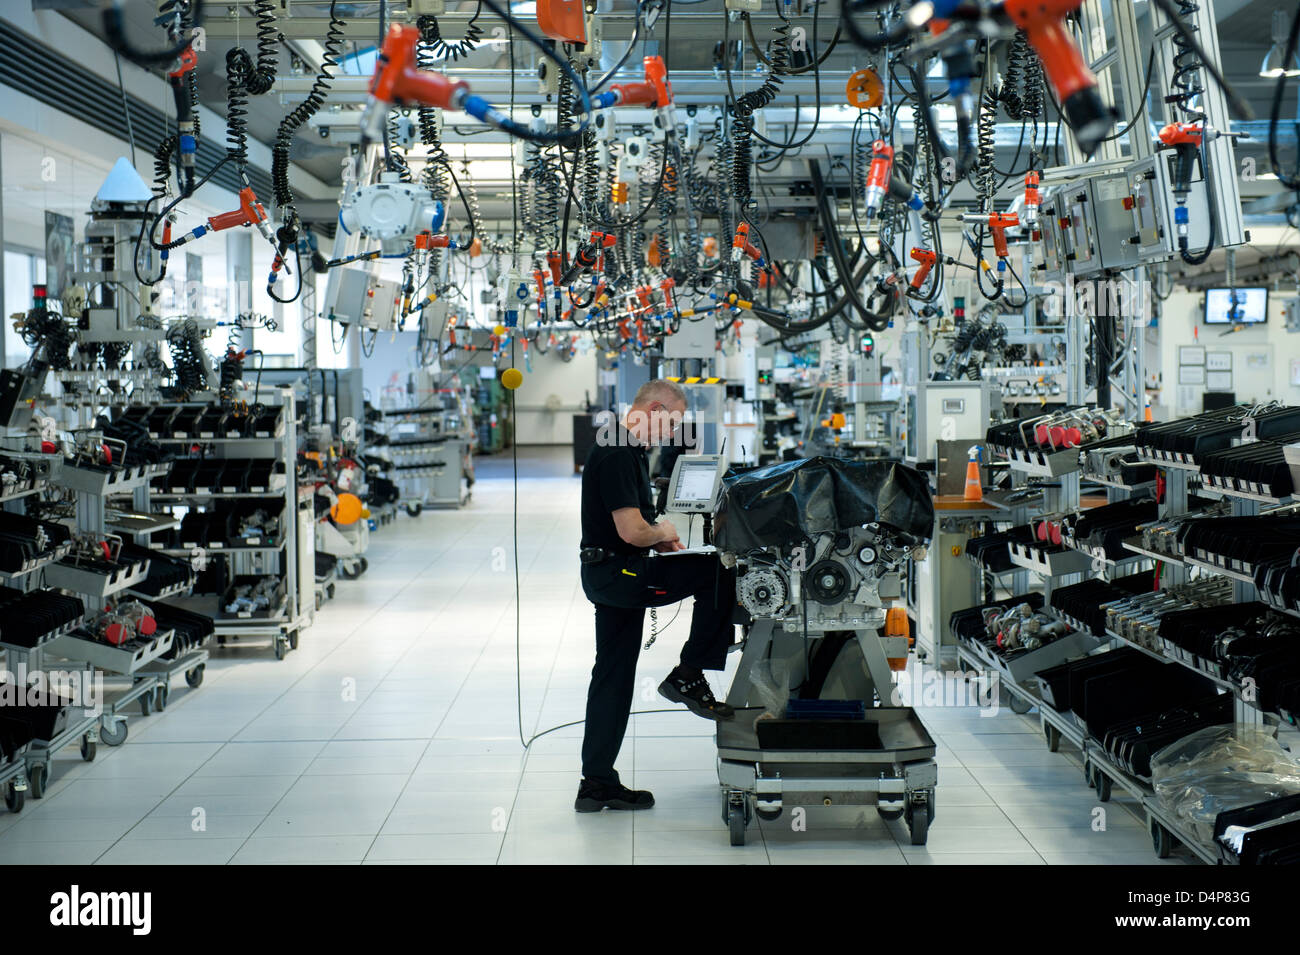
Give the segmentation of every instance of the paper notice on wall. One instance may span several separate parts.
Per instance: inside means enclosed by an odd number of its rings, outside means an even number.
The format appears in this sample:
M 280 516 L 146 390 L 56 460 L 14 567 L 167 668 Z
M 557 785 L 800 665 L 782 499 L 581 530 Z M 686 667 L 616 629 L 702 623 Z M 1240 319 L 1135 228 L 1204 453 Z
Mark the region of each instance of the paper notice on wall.
M 1245 354 L 1245 364 L 1248 371 L 1255 372 L 1262 372 L 1267 370 L 1270 366 L 1271 362 L 1270 353 L 1266 352 L 1253 352 Z
M 1202 393 L 1202 388 L 1183 386 L 1178 386 L 1176 390 L 1176 413 L 1180 415 L 1199 411 L 1198 395 Z
M 1290 385 L 1300 387 L 1300 359 L 1292 359 L 1290 363 Z

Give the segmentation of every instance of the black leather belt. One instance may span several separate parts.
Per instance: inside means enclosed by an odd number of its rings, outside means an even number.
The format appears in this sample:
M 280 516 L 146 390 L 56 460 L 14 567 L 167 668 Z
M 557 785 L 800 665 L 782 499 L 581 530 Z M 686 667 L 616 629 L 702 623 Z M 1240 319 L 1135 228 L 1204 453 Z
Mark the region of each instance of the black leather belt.
M 581 563 L 585 565 L 600 563 L 618 555 L 614 552 L 602 548 L 592 547 L 580 549 L 579 555 Z

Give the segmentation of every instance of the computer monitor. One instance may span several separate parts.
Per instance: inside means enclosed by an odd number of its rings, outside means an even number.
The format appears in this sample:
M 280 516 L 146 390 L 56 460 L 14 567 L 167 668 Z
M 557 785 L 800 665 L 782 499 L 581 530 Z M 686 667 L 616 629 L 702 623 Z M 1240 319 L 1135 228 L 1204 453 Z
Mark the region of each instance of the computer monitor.
M 1204 323 L 1209 324 L 1263 324 L 1267 322 L 1268 289 L 1264 287 L 1251 287 L 1249 288 L 1211 288 L 1206 290 Z
M 722 455 L 697 455 L 683 454 L 676 460 L 670 482 L 666 511 L 680 513 L 712 513 L 719 495 L 726 463 Z

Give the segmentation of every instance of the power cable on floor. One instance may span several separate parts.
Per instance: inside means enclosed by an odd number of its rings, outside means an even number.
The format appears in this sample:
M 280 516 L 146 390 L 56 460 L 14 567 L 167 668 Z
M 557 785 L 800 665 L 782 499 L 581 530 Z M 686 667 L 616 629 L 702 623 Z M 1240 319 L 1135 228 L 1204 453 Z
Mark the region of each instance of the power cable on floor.
M 586 718 L 557 725 L 525 738 L 522 717 L 521 640 L 521 620 L 520 577 L 518 553 L 518 479 L 517 436 L 514 432 L 515 422 L 515 389 L 509 389 L 512 451 L 512 521 L 516 632 L 515 636 L 516 652 L 516 692 L 518 736 L 525 751 L 538 739 L 559 730 L 584 724 Z M 679 707 L 641 711 L 631 711 L 629 716 L 684 712 Z M 512 337 L 511 346 L 512 367 L 514 362 L 515 342 Z M 664 631 L 677 619 L 676 613 Z M 678 614 L 682 605 L 679 601 Z

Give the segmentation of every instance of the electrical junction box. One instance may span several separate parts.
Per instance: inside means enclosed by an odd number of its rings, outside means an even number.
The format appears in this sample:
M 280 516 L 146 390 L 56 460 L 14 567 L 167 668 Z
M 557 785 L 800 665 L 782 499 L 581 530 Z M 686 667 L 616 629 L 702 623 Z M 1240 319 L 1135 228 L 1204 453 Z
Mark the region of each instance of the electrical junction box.
M 1171 190 L 1172 174 L 1171 164 L 1175 158 L 1173 151 L 1161 151 L 1152 157 L 1132 165 L 1127 170 L 1133 209 L 1135 243 L 1139 262 L 1146 264 L 1167 260 L 1177 254 L 1177 233 L 1174 221 L 1175 201 Z M 1190 251 L 1195 252 L 1204 249 L 1209 238 L 1209 225 L 1206 184 L 1203 176 L 1191 183 L 1186 205 L 1189 211 L 1188 235 Z
M 1063 197 L 1060 190 L 1054 190 L 1049 194 L 1044 196 L 1040 206 L 1039 227 L 1040 240 L 1037 245 L 1041 262 L 1033 284 L 1040 284 L 1046 282 L 1059 283 L 1063 281 L 1065 273 L 1065 263 L 1064 240 L 1062 224 L 1063 212 Z M 967 301 L 973 301 L 972 297 L 968 295 Z
M 1103 268 L 1092 209 L 1092 190 L 1086 180 L 1069 184 L 1061 191 L 1061 233 L 1065 255 L 1065 270 L 1072 275 L 1079 276 L 1095 274 Z
M 664 337 L 663 344 L 665 359 L 709 359 L 715 357 L 716 343 L 714 324 L 711 314 L 699 320 L 683 318 L 677 331 Z
M 1287 332 L 1293 333 L 1300 332 L 1300 298 L 1291 298 L 1283 302 L 1283 312 L 1284 326 Z
M 1094 234 L 1102 267 L 1107 270 L 1127 270 L 1141 264 L 1137 246 L 1133 241 L 1132 197 L 1127 172 L 1116 172 L 1111 174 L 1095 176 L 1087 180 L 1091 193 L 1090 206 L 1093 217 Z
M 397 298 L 401 294 L 398 282 L 381 279 L 362 267 L 343 267 L 338 270 L 338 281 L 334 283 L 332 299 L 326 303 L 325 315 L 331 319 L 350 325 L 359 325 L 367 329 L 392 330 L 396 328 Z
M 994 406 L 1000 408 L 1000 388 L 992 380 L 924 381 L 914 388 L 906 389 L 906 441 L 905 456 L 909 463 L 936 460 L 938 440 L 968 440 L 973 444 L 982 444 Z

